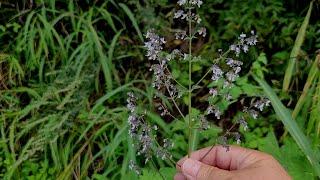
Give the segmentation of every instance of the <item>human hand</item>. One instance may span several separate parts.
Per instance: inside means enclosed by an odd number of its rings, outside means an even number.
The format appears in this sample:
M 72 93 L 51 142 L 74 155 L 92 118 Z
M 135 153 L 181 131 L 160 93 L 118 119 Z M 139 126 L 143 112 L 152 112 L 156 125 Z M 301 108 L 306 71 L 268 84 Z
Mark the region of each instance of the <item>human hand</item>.
M 174 177 L 175 180 L 217 180 L 251 180 L 290 180 L 291 178 L 280 164 L 270 155 L 254 150 L 244 148 L 237 146 L 230 146 L 230 150 L 228 152 L 223 146 L 216 146 L 214 147 L 209 147 L 201 149 L 192 153 L 190 158 L 185 157 L 180 160 L 177 164 L 177 169 L 178 173 Z

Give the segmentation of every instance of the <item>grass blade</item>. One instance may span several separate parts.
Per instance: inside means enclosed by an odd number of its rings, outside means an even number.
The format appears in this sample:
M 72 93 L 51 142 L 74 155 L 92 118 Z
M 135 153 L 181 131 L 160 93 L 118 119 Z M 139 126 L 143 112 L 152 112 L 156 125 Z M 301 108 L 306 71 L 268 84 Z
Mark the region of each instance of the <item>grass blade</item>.
M 314 170 L 317 176 L 320 177 L 320 167 L 319 163 L 320 161 L 312 149 L 311 145 L 308 139 L 293 119 L 290 112 L 282 103 L 273 90 L 265 81 L 254 75 L 253 76 L 253 77 L 259 84 L 260 85 L 271 102 L 274 109 L 278 117 L 282 122 L 293 138 L 304 153 L 314 168 Z
M 121 86 L 109 92 L 97 100 L 91 111 L 92 112 L 94 112 L 98 108 L 107 100 L 116 94 L 120 92 L 122 92 L 134 83 L 141 82 L 145 82 L 142 80 L 136 80 Z
M 294 46 L 291 52 L 287 68 L 285 74 L 283 84 L 283 91 L 287 91 L 289 88 L 290 84 L 295 68 L 296 61 L 298 56 L 303 42 L 305 38 L 306 30 L 309 23 L 309 20 L 310 18 L 313 5 L 313 1 L 311 1 L 308 12 L 307 13 L 303 22 L 303 23 L 300 28 L 297 36 L 295 42 Z
M 315 132 L 315 139 L 318 139 L 320 136 L 320 118 L 319 114 L 320 110 L 320 74 L 319 72 L 316 78 L 317 79 L 316 84 L 317 82 L 315 93 L 313 94 L 312 101 L 312 105 L 311 109 L 310 116 L 307 126 L 307 133 L 310 134 L 313 132 Z
M 114 52 L 116 44 L 117 43 L 120 36 L 123 30 L 120 30 L 114 37 L 112 40 L 112 41 L 108 50 L 108 59 L 109 67 L 111 67 L 115 81 L 118 83 L 119 86 L 121 84 L 119 76 L 117 71 L 113 63 L 112 62 L 114 58 Z
M 101 44 L 100 39 L 96 31 L 92 25 L 93 24 L 89 24 L 88 26 L 90 30 L 91 35 L 93 39 L 92 39 L 96 47 L 97 52 L 99 56 L 99 61 L 102 67 L 103 72 L 105 80 L 107 87 L 107 88 L 110 92 L 113 88 L 113 86 L 112 79 L 111 70 L 108 63 L 107 57 L 106 57 Z
M 307 80 L 307 81 L 304 86 L 303 91 L 296 105 L 292 114 L 292 117 L 295 118 L 296 118 L 303 105 L 305 101 L 305 99 L 310 88 L 310 87 L 314 82 L 315 78 L 319 72 L 318 64 L 320 63 L 320 55 L 317 55 L 315 60 L 309 72 L 309 74 Z
M 109 12 L 102 8 L 100 8 L 98 9 L 103 18 L 107 21 L 110 26 L 115 33 L 117 32 L 117 30 L 115 26 L 114 22 L 112 18 L 112 16 Z
M 145 41 L 143 39 L 143 37 L 137 22 L 132 12 L 131 11 L 125 4 L 121 3 L 119 5 L 125 12 L 128 16 L 132 23 L 135 29 L 136 30 L 141 41 L 141 42 Z

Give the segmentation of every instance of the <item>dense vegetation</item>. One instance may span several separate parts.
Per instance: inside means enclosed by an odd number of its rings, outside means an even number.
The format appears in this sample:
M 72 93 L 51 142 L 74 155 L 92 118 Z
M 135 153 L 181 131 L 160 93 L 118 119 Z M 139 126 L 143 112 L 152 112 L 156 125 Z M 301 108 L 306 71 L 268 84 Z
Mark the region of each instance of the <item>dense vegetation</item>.
M 169 39 L 165 49 L 186 48 L 186 44 L 173 38 L 172 29 L 182 25 L 173 22 L 173 14 L 177 3 L 166 0 L 94 0 L 75 1 L 57 0 L 0 1 L 0 128 L 1 132 L 0 149 L 0 179 L 87 179 L 133 179 L 138 178 L 128 167 L 129 161 L 133 159 L 142 164 L 143 160 L 136 157 L 127 128 L 128 112 L 126 108 L 127 91 L 140 94 L 139 100 L 147 111 L 148 120 L 159 126 L 161 135 L 172 139 L 175 145 L 172 150 L 173 160 L 178 160 L 187 153 L 187 134 L 183 125 L 169 117 L 159 117 L 154 99 L 155 89 L 151 86 L 152 74 L 149 70 L 151 64 L 145 58 L 144 35 L 148 29 L 154 28 Z M 218 56 L 218 49 L 228 47 L 240 33 L 255 30 L 259 37 L 259 45 L 244 58 L 244 70 L 232 92 L 235 97 L 249 101 L 245 97 L 266 94 L 272 102 L 272 106 L 257 119 L 248 119 L 249 130 L 245 132 L 239 128 L 243 138 L 242 146 L 261 150 L 272 154 L 288 171 L 294 179 L 315 179 L 319 177 L 320 141 L 320 75 L 319 71 L 320 57 L 318 49 L 320 48 L 320 1 L 314 1 L 311 7 L 310 2 L 294 0 L 287 1 L 275 0 L 238 1 L 206 0 L 199 12 L 208 31 L 208 36 L 194 42 L 194 53 L 208 60 Z M 198 147 L 210 146 L 224 129 L 230 127 L 231 117 L 237 113 L 240 104 L 236 102 L 225 107 L 226 115 L 219 120 L 214 118 L 210 120 L 215 126 L 198 134 Z M 174 173 L 174 165 L 170 162 L 155 159 L 155 164 L 146 164 L 141 179 L 160 178 L 154 166 L 169 177 Z M 195 111 L 204 109 L 209 83 L 207 87 L 198 90 L 197 96 L 193 97 Z M 187 81 L 188 76 L 186 68 L 173 63 L 174 75 L 182 83 Z M 201 65 L 192 67 L 194 79 L 200 78 L 210 64 L 204 60 Z

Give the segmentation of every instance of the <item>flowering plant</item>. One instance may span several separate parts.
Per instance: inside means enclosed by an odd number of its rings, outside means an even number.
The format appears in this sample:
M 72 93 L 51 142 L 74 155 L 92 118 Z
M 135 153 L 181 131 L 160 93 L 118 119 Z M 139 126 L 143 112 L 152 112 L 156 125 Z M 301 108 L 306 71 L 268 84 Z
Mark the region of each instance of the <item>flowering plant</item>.
M 235 43 L 229 46 L 228 50 L 219 49 L 219 57 L 212 60 L 212 65 L 202 77 L 194 82 L 192 71 L 193 64 L 203 60 L 200 56 L 195 56 L 192 49 L 194 39 L 203 38 L 207 35 L 207 29 L 201 25 L 201 18 L 196 12 L 197 8 L 200 8 L 203 3 L 203 0 L 179 0 L 177 3 L 179 7 L 174 14 L 173 18 L 186 23 L 187 26 L 186 30 L 180 29 L 175 31 L 175 39 L 187 42 L 188 46 L 187 52 L 177 49 L 168 52 L 164 51 L 166 42 L 165 38 L 158 35 L 154 29 L 149 30 L 145 36 L 147 40 L 144 45 L 147 50 L 146 57 L 152 64 L 150 68 L 154 76 L 152 85 L 157 91 L 155 98 L 160 100 L 164 97 L 171 102 L 178 113 L 179 117 L 171 113 L 164 103 L 160 103 L 158 107 L 161 116 L 169 116 L 175 119 L 183 121 L 188 129 L 188 157 L 192 153 L 193 149 L 192 145 L 194 140 L 193 136 L 196 131 L 206 130 L 210 128 L 210 124 L 208 117 L 219 119 L 223 117 L 223 112 L 217 104 L 220 101 L 225 101 L 230 104 L 235 100 L 230 93 L 230 89 L 235 86 L 234 82 L 236 81 L 242 69 L 243 62 L 239 60 L 240 54 L 249 52 L 247 51 L 258 42 L 256 33 L 252 30 L 249 34 L 241 33 Z M 127 107 L 130 112 L 128 120 L 129 128 L 129 134 L 134 140 L 137 153 L 145 158 L 145 163 L 151 160 L 154 154 L 161 159 L 167 159 L 174 163 L 169 152 L 174 145 L 169 139 L 164 139 L 159 143 L 156 135 L 158 127 L 151 124 L 145 119 L 145 113 L 137 108 L 137 98 L 132 92 L 128 92 Z M 219 137 L 217 143 L 222 144 L 228 151 L 228 138 L 233 137 L 237 143 L 241 143 L 241 135 L 233 130 L 237 125 L 241 125 L 245 131 L 248 127 L 245 118 L 247 115 L 256 119 L 258 115 L 258 111 L 263 111 L 264 107 L 269 106 L 270 102 L 267 98 L 262 97 L 252 100 L 249 106 L 244 106 L 242 114 L 238 117 L 236 122 Z M 211 81 L 216 85 L 208 90 L 208 106 L 205 111 L 195 117 L 193 115 L 192 99 L 196 90 L 200 88 L 203 82 L 209 76 L 211 76 Z M 170 68 L 170 61 L 186 63 L 188 67 L 188 82 L 187 87 L 175 79 Z M 183 96 L 187 97 L 187 106 L 188 112 L 183 111 L 179 102 Z M 129 168 L 140 174 L 139 167 L 131 160 Z

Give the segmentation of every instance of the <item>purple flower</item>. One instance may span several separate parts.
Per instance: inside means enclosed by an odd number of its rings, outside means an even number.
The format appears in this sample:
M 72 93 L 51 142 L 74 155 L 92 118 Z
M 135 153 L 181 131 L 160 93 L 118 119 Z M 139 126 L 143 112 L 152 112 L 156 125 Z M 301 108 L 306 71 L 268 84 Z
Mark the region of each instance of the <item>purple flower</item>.
M 200 121 L 200 129 L 202 130 L 206 130 L 210 128 L 209 122 L 208 121 L 204 115 L 202 115 L 199 117 Z
M 254 31 L 251 31 L 251 35 L 249 38 L 246 34 L 242 33 L 238 36 L 239 42 L 230 46 L 230 50 L 235 52 L 236 56 L 240 56 L 239 55 L 241 51 L 241 50 L 245 53 L 247 53 L 249 50 L 249 46 L 254 46 L 258 42 L 257 39 L 257 37 L 259 36 L 255 35 Z
M 217 119 L 220 119 L 222 114 L 221 112 L 217 107 L 213 106 L 209 106 L 207 109 L 207 114 L 214 114 Z
M 238 119 L 238 123 L 243 126 L 244 131 L 245 131 L 249 128 L 248 127 L 247 123 L 243 117 L 239 118 L 241 119 Z
M 180 32 L 176 32 L 175 37 L 175 39 L 183 39 L 181 40 L 185 39 L 186 35 L 187 37 L 186 31 L 178 31 Z
M 216 81 L 220 79 L 223 75 L 223 71 L 221 69 L 218 65 L 213 65 L 212 68 L 212 72 L 213 74 L 211 79 L 214 81 Z
M 254 103 L 254 107 L 255 107 L 261 111 L 263 111 L 264 107 L 270 106 L 270 100 L 266 98 L 262 98 L 262 99 L 257 101 Z
M 178 10 L 176 13 L 175 11 L 174 18 L 179 18 L 183 19 L 187 16 L 186 15 L 183 10 Z
M 137 175 L 141 175 L 141 170 L 139 166 L 132 160 L 130 160 L 129 163 L 129 169 L 135 172 Z
M 198 33 L 198 34 L 203 36 L 204 38 L 206 35 L 206 28 L 202 27 L 197 31 Z
M 213 98 L 214 97 L 218 95 L 218 90 L 214 88 L 210 88 L 209 92 L 210 96 L 211 94 Z
M 128 95 L 127 102 L 127 108 L 131 111 L 129 112 L 134 112 L 136 108 L 136 101 L 137 99 L 132 92 L 130 92 L 126 95 Z
M 146 35 L 146 37 L 148 40 L 149 41 L 145 42 L 145 47 L 147 48 L 147 52 L 146 56 L 147 56 L 149 60 L 157 60 L 160 56 L 161 52 L 163 48 L 162 45 L 166 43 L 165 39 L 160 37 L 154 33 L 154 30 L 149 30 Z
M 238 79 L 239 75 L 234 73 L 235 72 L 229 71 L 231 72 L 227 72 L 226 75 L 227 80 L 231 82 L 234 82 L 236 79 L 237 77 Z
M 181 6 L 185 5 L 187 2 L 187 0 L 179 0 L 177 3 Z
M 197 5 L 200 9 L 200 7 L 203 3 L 203 1 L 201 0 L 190 0 L 190 3 L 193 5 Z
M 234 132 L 234 136 L 237 144 L 240 144 L 241 142 L 241 137 L 240 133 L 236 132 L 235 134 Z

